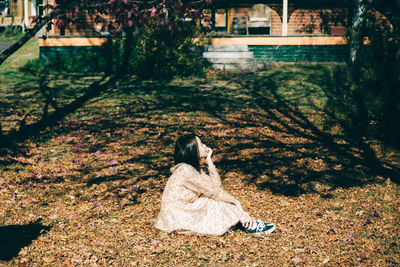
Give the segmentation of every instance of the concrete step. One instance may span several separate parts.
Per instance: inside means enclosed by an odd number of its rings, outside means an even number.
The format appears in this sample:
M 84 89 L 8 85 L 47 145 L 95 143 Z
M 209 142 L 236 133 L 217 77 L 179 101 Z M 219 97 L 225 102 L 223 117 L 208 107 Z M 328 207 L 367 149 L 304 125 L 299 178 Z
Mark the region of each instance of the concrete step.
M 207 45 L 205 46 L 204 47 L 204 51 L 207 52 L 248 52 L 249 50 L 247 45 Z
M 203 57 L 208 59 L 213 58 L 253 58 L 253 52 L 204 52 L 203 55 Z
M 209 59 L 206 59 L 212 63 L 231 64 L 250 64 L 255 63 L 255 59 L 251 58 L 207 58 Z
M 223 64 L 217 63 L 212 65 L 213 69 L 222 70 L 236 71 L 247 70 L 256 70 L 257 68 L 258 67 L 254 64 Z
M 250 52 L 247 45 L 210 45 L 204 47 L 203 57 L 208 60 L 212 64 L 212 68 L 219 70 L 234 71 L 243 71 L 241 70 L 255 71 L 258 69 L 263 69 L 265 66 L 258 61 L 254 59 L 253 52 Z
M 239 71 L 242 70 L 250 70 L 254 71 L 258 70 L 262 70 L 266 68 L 266 65 L 263 63 L 256 60 L 254 61 L 256 62 L 243 64 L 227 63 L 214 63 L 212 66 L 212 68 L 219 70 Z

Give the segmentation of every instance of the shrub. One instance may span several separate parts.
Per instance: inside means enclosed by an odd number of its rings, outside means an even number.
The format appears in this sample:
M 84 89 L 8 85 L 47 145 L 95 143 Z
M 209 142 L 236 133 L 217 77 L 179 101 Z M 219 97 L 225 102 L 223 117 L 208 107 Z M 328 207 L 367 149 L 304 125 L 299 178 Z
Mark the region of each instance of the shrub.
M 359 86 L 355 88 L 357 94 L 361 95 L 365 110 L 360 112 L 365 112 L 365 122 L 368 123 L 367 132 L 375 137 L 379 137 L 391 144 L 399 146 L 400 142 L 398 138 L 400 134 L 400 121 L 399 123 L 400 112 L 400 34 L 395 26 L 378 19 L 373 12 L 369 17 L 368 23 L 366 29 L 366 35 L 370 41 L 370 44 L 364 47 L 361 69 L 361 82 Z
M 122 73 L 134 74 L 143 79 L 152 79 L 161 80 L 170 79 L 175 76 L 180 76 L 199 75 L 204 74 L 206 68 L 206 64 L 202 57 L 201 49 L 196 49 L 193 40 L 198 34 L 198 29 L 192 24 L 181 21 L 174 24 L 172 29 L 165 29 L 161 27 L 157 27 L 156 23 L 147 27 L 139 29 L 133 33 L 130 44 L 125 37 L 116 37 L 112 38 L 101 47 L 97 49 L 82 49 L 75 53 L 47 60 L 39 59 L 29 62 L 23 69 L 23 70 L 39 74 L 47 74 L 55 72 L 72 72 L 89 73 L 93 72 Z M 127 49 L 131 50 L 127 54 Z
M 186 22 L 179 21 L 174 23 L 172 28 L 168 29 L 151 27 L 144 28 L 140 35 L 140 39 L 137 39 L 136 48 L 137 52 L 133 59 L 134 72 L 140 77 L 146 79 L 152 77 L 156 79 L 167 79 L 173 76 L 181 76 L 198 75 L 203 74 L 207 65 L 203 58 L 201 49 L 196 49 L 193 43 L 194 37 L 198 36 L 198 30 L 193 24 Z
M 23 36 L 23 35 L 22 31 L 20 27 L 13 25 L 11 25 L 4 28 L 3 29 L 0 34 L 0 41 L 10 41 L 17 40 Z M 1 27 L 0 29 L 1 31 Z
M 29 62 L 24 66 L 23 65 L 22 70 L 35 74 L 45 74 L 43 75 L 54 73 L 84 73 L 103 72 L 106 65 L 104 57 L 100 56 L 99 50 L 93 49 L 83 49 L 83 48 L 70 55 L 64 55 L 59 57 L 47 59 L 43 59 L 39 58 Z

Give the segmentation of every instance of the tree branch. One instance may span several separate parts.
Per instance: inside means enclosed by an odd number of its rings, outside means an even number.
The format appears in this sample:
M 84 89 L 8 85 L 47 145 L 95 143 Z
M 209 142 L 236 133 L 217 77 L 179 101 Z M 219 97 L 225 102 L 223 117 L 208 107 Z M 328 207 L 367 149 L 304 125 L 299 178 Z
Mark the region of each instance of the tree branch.
M 5 50 L 0 54 L 0 65 L 10 56 L 20 48 L 28 41 L 43 27 L 52 19 L 62 11 L 56 7 L 54 10 L 49 13 L 44 17 L 38 21 L 36 25 L 31 30 L 27 31 L 25 35 L 12 45 Z
M 46 99 L 47 100 L 45 100 L 48 105 L 50 105 L 56 110 L 58 109 L 58 105 L 56 101 L 53 98 L 52 89 L 46 85 L 44 81 L 46 79 L 42 78 L 40 82 L 40 87 L 39 89 L 42 94 Z

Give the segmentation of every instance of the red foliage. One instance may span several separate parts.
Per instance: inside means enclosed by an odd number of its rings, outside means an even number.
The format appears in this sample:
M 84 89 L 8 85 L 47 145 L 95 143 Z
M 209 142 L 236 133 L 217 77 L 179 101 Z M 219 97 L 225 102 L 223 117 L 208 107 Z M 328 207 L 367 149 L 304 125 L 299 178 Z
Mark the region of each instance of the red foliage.
M 108 24 L 113 33 L 130 30 L 138 26 L 144 26 L 149 19 L 154 18 L 158 18 L 159 26 L 168 29 L 172 29 L 171 25 L 174 20 L 170 18 L 178 18 L 195 21 L 203 17 L 201 10 L 208 5 L 210 1 L 201 0 L 197 1 L 181 1 L 163 0 L 149 1 L 109 0 L 88 0 L 84 1 L 56 0 L 56 7 L 64 11 L 58 17 L 57 26 L 61 27 L 69 22 L 73 22 L 73 20 L 80 10 L 86 10 L 90 13 L 97 14 L 96 21 L 101 21 Z M 105 17 L 109 18 L 107 21 L 103 19 Z

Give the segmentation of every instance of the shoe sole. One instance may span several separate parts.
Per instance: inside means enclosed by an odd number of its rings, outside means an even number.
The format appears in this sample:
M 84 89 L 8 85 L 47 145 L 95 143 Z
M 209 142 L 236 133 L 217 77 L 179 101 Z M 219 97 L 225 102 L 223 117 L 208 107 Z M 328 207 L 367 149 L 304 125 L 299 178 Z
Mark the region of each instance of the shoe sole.
M 258 235 L 269 234 L 275 232 L 276 228 L 274 224 L 272 228 L 267 230 L 263 232 L 257 233 L 249 233 L 245 232 L 248 234 L 253 234 Z
M 265 231 L 261 233 L 257 233 L 259 234 L 257 235 L 268 234 L 275 232 L 276 228 L 274 225 L 272 228 Z

